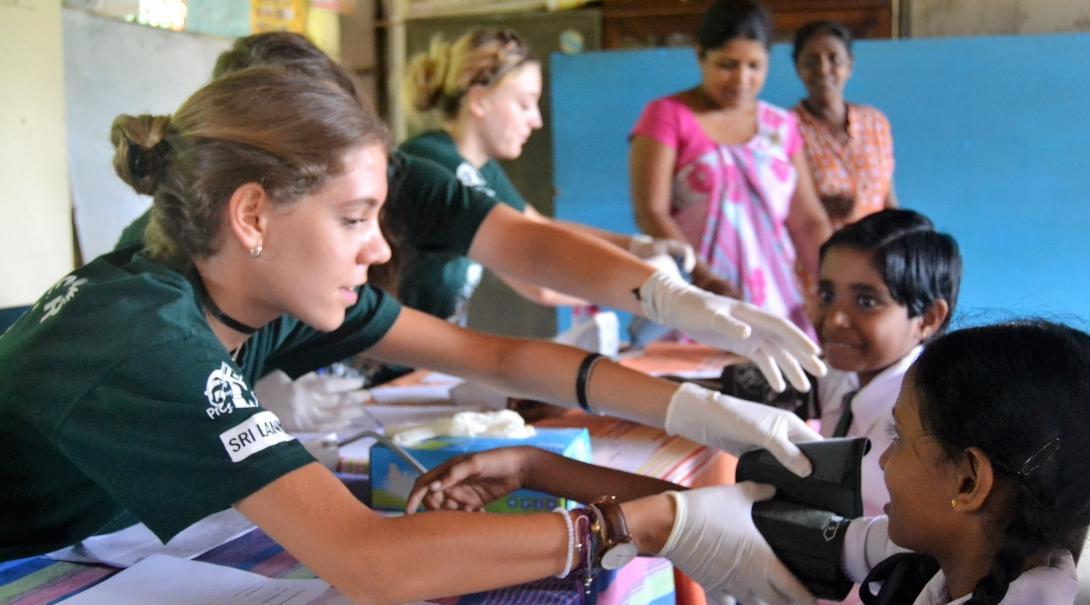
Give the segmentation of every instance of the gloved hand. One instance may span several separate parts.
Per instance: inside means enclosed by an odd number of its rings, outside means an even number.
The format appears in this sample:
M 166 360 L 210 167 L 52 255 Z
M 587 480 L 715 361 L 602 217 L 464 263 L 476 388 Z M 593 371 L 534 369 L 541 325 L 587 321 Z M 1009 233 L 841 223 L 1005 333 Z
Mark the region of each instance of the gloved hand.
M 666 492 L 675 500 L 676 514 L 673 528 L 659 556 L 668 558 L 682 571 L 703 586 L 709 596 L 726 592 L 745 603 L 764 602 L 770 605 L 813 604 L 814 597 L 777 558 L 753 523 L 751 514 L 753 503 L 771 498 L 776 489 L 769 485 L 744 482 L 734 485 L 709 487 L 680 492 Z
M 740 399 L 712 391 L 691 383 L 684 383 L 674 393 L 667 409 L 664 428 L 667 433 L 684 437 L 697 442 L 736 454 L 751 448 L 765 448 L 788 469 L 800 476 L 808 476 L 812 470 L 812 464 L 794 443 L 821 440 L 820 436 L 796 415 L 788 411 Z
M 352 420 L 365 414 L 364 403 L 370 399 L 370 392 L 362 389 L 363 381 L 359 379 L 320 377 L 314 373 L 306 374 L 293 382 L 287 374 L 276 371 L 261 379 L 254 387 L 254 392 L 262 406 L 277 415 L 283 427 L 289 431 L 310 432 L 329 432 L 346 428 Z
M 827 372 L 824 363 L 818 358 L 819 348 L 800 330 L 786 319 L 775 316 L 745 302 L 715 295 L 685 283 L 662 272 L 656 272 L 639 289 L 640 300 L 646 317 L 652 321 L 678 329 L 698 342 L 745 356 L 759 367 L 774 391 L 781 392 L 786 388 L 782 372 L 797 390 L 807 392 L 811 386 L 802 368 L 817 376 L 822 376 Z
M 640 258 L 645 263 L 652 266 L 656 271 L 665 273 L 681 281 L 686 281 L 681 274 L 681 268 L 678 263 L 674 258 L 667 254 L 662 253 Z
M 632 235 L 629 241 L 628 250 L 633 255 L 645 260 L 661 254 L 671 257 L 684 272 L 691 273 L 696 265 L 696 256 L 693 247 L 687 243 L 678 240 L 661 238 L 654 238 L 645 234 Z

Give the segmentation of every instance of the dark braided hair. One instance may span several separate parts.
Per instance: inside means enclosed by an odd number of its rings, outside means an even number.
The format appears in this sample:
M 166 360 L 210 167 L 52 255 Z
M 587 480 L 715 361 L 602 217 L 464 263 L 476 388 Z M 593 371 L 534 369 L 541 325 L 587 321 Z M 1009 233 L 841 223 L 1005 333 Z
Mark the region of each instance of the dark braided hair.
M 932 342 L 917 360 L 913 378 L 919 402 L 922 426 L 936 438 L 950 458 L 960 456 L 969 446 L 981 449 L 996 470 L 996 489 L 1010 496 L 1007 501 L 1014 519 L 1003 529 L 1004 540 L 986 576 L 978 580 L 968 604 L 989 605 L 999 603 L 1032 554 L 1062 547 L 1076 554 L 1082 545 L 1076 541 L 1090 521 L 1090 475 L 1081 470 L 1090 441 L 1090 334 L 1041 319 L 955 331 Z

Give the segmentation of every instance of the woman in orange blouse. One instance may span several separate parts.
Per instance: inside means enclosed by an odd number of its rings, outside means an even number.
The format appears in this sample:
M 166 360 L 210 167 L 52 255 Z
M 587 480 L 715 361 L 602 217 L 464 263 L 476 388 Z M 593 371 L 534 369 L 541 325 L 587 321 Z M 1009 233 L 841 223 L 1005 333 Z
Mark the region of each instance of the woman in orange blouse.
M 798 30 L 794 39 L 793 57 L 798 75 L 809 95 L 795 107 L 807 158 L 818 194 L 835 229 L 881 209 L 898 206 L 893 186 L 894 155 L 890 125 L 885 115 L 873 107 L 845 102 L 844 88 L 852 73 L 852 36 L 845 27 L 835 22 L 814 21 Z

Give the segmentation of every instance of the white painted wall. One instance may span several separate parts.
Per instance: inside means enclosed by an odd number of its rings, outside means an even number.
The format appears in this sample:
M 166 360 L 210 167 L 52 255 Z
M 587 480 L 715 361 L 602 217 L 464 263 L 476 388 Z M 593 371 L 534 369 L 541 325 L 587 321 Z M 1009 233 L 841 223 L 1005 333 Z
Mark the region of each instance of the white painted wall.
M 62 36 L 60 3 L 55 0 L 5 0 L 0 2 L 0 131 L 0 215 L 0 308 L 28 304 L 34 301 L 54 282 L 73 268 L 69 195 L 65 146 Z
M 65 45 L 64 62 L 67 101 L 68 147 L 72 196 L 81 251 L 85 262 L 112 249 L 122 229 L 149 207 L 150 198 L 138 195 L 115 174 L 112 165 L 113 148 L 109 141 L 109 127 L 118 114 L 171 114 L 194 92 L 208 82 L 217 56 L 231 45 L 232 39 L 162 30 L 134 24 L 73 9 L 65 9 L 62 18 Z
M 908 31 L 903 34 L 913 37 L 933 37 L 979 35 L 1021 34 L 1090 31 L 1090 3 L 1086 0 L 904 0 L 902 8 L 906 13 Z

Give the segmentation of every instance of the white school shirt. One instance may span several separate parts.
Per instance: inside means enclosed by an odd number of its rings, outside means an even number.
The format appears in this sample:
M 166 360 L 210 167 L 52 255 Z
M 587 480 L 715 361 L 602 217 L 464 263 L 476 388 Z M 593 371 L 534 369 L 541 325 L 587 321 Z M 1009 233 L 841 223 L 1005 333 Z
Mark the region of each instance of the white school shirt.
M 891 414 L 906 372 L 923 350 L 923 346 L 917 346 L 900 360 L 877 375 L 861 390 L 857 373 L 841 371 L 830 368 L 828 374 L 818 381 L 818 394 L 821 411 L 821 433 L 823 437 L 831 437 L 843 412 L 843 396 L 853 390 L 860 389 L 852 399 L 851 407 L 853 418 L 846 435 L 850 437 L 867 437 L 871 443 L 871 448 L 864 458 L 862 465 L 862 495 L 864 516 L 875 517 L 883 514 L 883 507 L 890 500 L 879 463 L 880 456 L 891 443 L 888 429 L 892 418 Z
M 1055 550 L 1051 555 L 1047 566 L 1036 567 L 1022 573 L 1010 585 L 1000 605 L 1069 605 L 1074 602 L 1078 588 L 1075 564 L 1072 556 L 1067 550 Z M 859 518 L 851 522 L 846 533 L 841 565 L 846 575 L 856 583 L 861 582 L 873 567 L 886 558 L 906 550 L 892 543 L 888 536 L 888 519 L 884 516 L 875 518 Z M 965 603 L 972 595 L 965 595 L 953 600 L 948 600 L 945 576 L 941 570 L 927 583 L 912 605 L 956 605 Z

